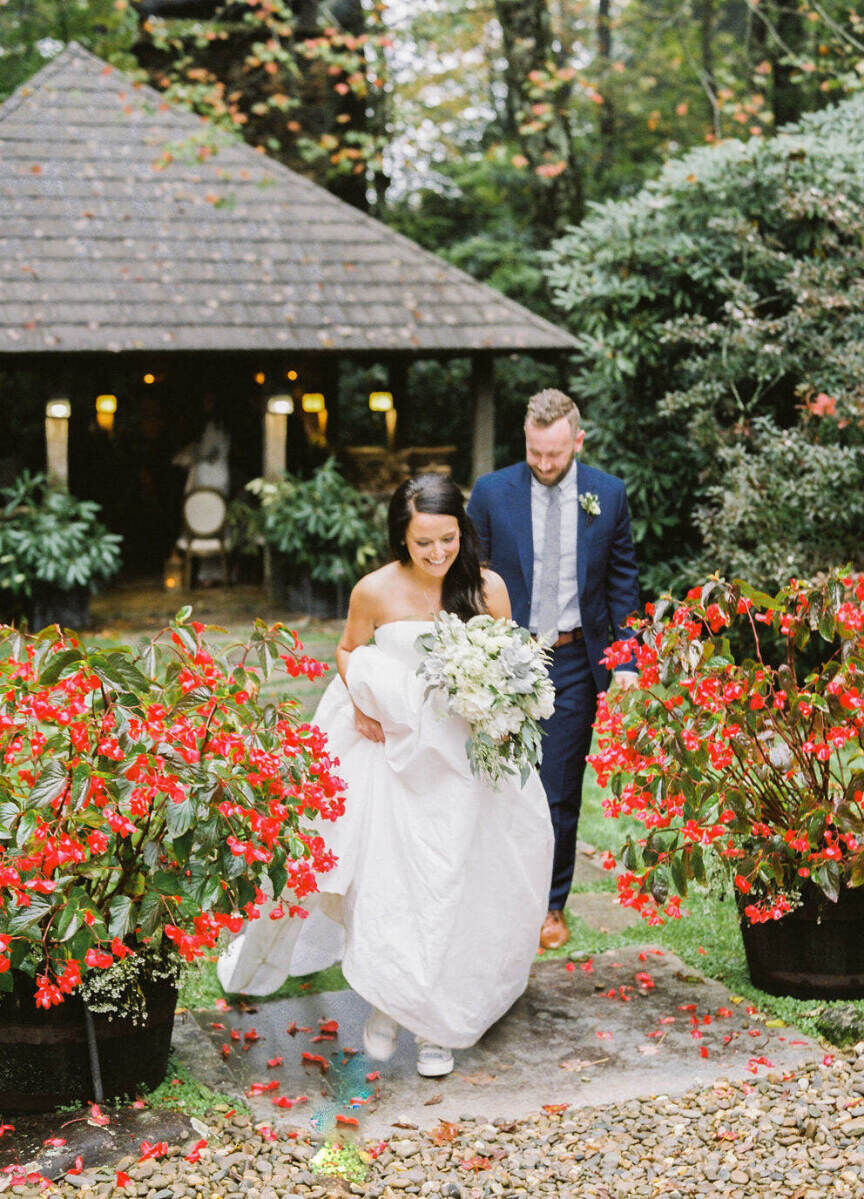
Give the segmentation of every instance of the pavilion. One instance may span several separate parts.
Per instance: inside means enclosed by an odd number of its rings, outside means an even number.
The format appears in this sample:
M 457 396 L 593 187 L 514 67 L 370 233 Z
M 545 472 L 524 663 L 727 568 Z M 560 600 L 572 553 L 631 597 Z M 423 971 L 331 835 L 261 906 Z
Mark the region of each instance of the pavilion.
M 293 442 L 315 432 L 336 439 L 343 406 L 369 401 L 339 394 L 339 363 L 381 363 L 385 381 L 381 407 L 410 401 L 409 367 L 419 359 L 470 358 L 474 474 L 492 469 L 494 441 L 494 359 L 516 353 L 561 360 L 576 347 L 572 336 L 310 182 L 72 43 L 0 106 L 0 372 L 7 379 L 24 368 L 54 404 L 47 418 L 50 467 L 62 479 L 68 435 L 73 475 L 94 471 L 95 442 L 125 410 L 137 413 L 135 428 L 157 445 L 170 424 L 200 410 L 204 395 L 230 396 L 234 435 L 246 439 L 250 473 L 277 472 Z

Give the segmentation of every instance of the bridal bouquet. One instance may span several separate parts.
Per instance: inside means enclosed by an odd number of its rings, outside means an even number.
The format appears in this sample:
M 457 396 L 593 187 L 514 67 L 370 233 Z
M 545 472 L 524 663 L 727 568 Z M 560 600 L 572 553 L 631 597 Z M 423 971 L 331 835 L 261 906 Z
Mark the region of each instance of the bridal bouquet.
M 417 638 L 416 647 L 423 655 L 417 674 L 428 683 L 427 694 L 434 690 L 443 692 L 449 713 L 465 718 L 472 732 L 465 746 L 473 774 L 494 786 L 507 774 L 519 773 L 523 785 L 541 757 L 539 720 L 553 714 L 554 689 L 547 670 L 548 651 L 514 622 L 480 614 L 464 622 L 452 613 L 441 612 L 437 618 L 434 630 Z

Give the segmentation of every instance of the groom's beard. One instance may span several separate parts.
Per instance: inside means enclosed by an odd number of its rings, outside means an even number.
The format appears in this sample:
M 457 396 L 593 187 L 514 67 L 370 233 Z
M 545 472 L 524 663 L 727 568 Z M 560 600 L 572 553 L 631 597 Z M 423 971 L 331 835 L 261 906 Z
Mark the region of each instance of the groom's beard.
M 542 474 L 528 464 L 534 478 L 542 485 L 549 487 L 557 485 L 566 475 L 576 457 L 575 450 L 565 467 L 554 475 Z

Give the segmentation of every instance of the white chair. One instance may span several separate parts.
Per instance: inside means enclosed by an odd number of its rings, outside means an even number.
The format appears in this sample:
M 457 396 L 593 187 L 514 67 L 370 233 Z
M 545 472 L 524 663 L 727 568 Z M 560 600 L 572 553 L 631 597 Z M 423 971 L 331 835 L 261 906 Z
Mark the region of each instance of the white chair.
M 185 494 L 183 506 L 184 531 L 175 544 L 183 555 L 184 585 L 187 590 L 191 589 L 193 559 L 220 558 L 223 582 L 227 585 L 229 581 L 227 558 L 224 535 L 227 507 L 225 498 L 221 492 L 212 488 L 196 488 Z

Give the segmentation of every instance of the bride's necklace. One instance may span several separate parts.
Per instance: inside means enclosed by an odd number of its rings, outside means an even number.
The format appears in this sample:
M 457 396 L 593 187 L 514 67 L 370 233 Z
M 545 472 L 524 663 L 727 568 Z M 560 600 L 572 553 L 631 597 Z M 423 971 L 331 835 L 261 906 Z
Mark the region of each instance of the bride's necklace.
M 434 621 L 436 619 L 441 609 L 440 604 L 436 607 L 435 601 L 429 593 L 424 590 L 424 595 L 429 605 L 429 611 Z

